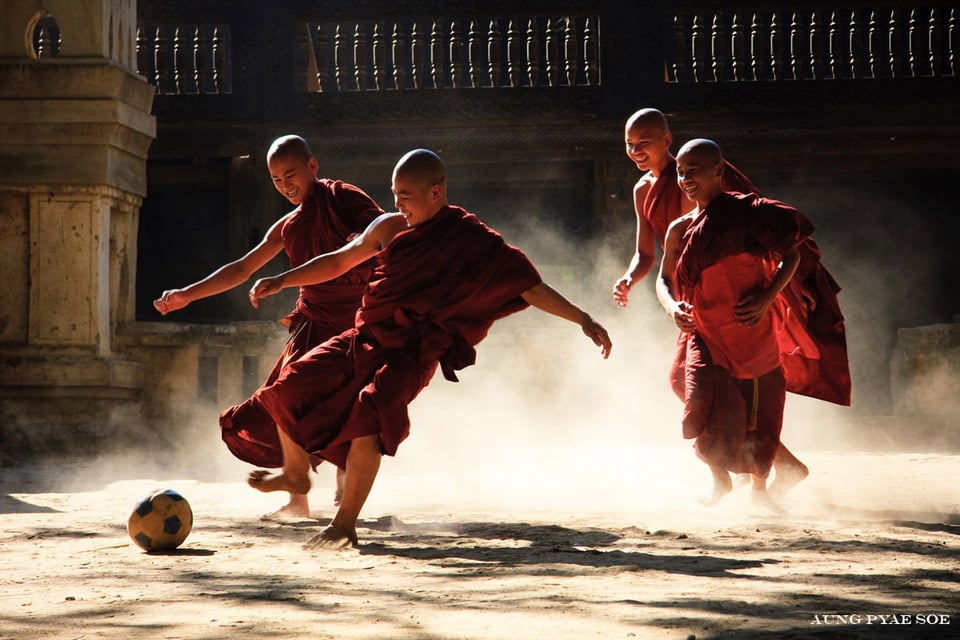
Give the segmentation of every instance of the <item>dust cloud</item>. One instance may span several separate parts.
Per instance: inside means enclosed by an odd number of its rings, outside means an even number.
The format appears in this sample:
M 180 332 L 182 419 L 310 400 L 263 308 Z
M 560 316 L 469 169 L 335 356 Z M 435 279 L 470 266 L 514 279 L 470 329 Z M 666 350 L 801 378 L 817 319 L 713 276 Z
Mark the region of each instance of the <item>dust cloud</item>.
M 532 308 L 500 321 L 478 348 L 477 364 L 460 372 L 460 383 L 450 383 L 438 375 L 410 407 L 411 435 L 394 458 L 385 459 L 365 513 L 380 509 L 399 514 L 405 507 L 457 511 L 608 513 L 645 513 L 689 507 L 710 488 L 710 473 L 680 434 L 680 403 L 669 388 L 668 375 L 676 338 L 676 329 L 654 298 L 655 270 L 632 290 L 627 309 L 615 306 L 610 291 L 630 260 L 633 239 L 632 230 L 617 237 L 573 238 L 541 227 L 535 237 L 506 237 L 529 254 L 547 281 L 608 328 L 615 346 L 607 362 L 576 326 Z M 821 208 L 799 197 L 795 204 L 814 218 L 825 263 L 843 287 L 840 299 L 847 321 L 851 366 L 855 382 L 853 407 L 845 408 L 788 394 L 782 440 L 802 459 L 861 451 L 913 451 L 900 432 L 905 420 L 892 416 L 886 374 L 894 324 L 906 319 L 898 303 L 909 289 L 916 296 L 915 270 L 879 265 L 875 253 L 851 250 L 852 245 L 892 243 L 880 223 L 865 237 L 841 239 L 838 221 L 824 224 L 815 215 Z M 169 477 L 172 472 L 206 481 L 241 482 L 250 468 L 232 458 L 220 441 L 215 411 L 211 410 L 175 428 L 172 447 L 144 456 L 107 458 L 99 466 L 105 476 Z M 315 510 L 332 514 L 333 467 L 320 465 L 311 497 Z

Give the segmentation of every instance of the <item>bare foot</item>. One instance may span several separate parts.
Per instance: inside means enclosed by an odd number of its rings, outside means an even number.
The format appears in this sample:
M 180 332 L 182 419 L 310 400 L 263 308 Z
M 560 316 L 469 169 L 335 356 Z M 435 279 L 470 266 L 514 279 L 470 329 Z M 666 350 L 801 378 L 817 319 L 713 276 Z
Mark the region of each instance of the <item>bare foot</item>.
M 751 496 L 753 504 L 756 506 L 769 511 L 776 515 L 786 515 L 786 511 L 772 500 L 767 490 L 763 489 L 759 489 L 755 487 L 752 491 Z
M 809 469 L 797 459 L 795 463 L 774 465 L 775 473 L 774 479 L 769 488 L 769 492 L 771 496 L 778 499 L 782 498 L 795 486 L 809 475 Z
M 732 490 L 733 486 L 728 472 L 722 468 L 710 466 L 714 481 L 713 491 L 711 496 L 697 499 L 700 504 L 707 507 L 715 506 L 722 498 Z
M 270 512 L 261 515 L 260 519 L 264 521 L 269 521 L 291 519 L 301 519 L 310 517 L 307 495 L 297 494 L 290 494 L 290 500 L 287 504 L 280 508 Z
M 355 531 L 346 531 L 330 524 L 319 533 L 312 537 L 303 547 L 308 550 L 339 550 L 355 547 L 358 543 L 357 535 Z
M 310 481 L 308 477 L 301 480 L 293 480 L 283 473 L 275 474 L 267 470 L 259 469 L 251 472 L 248 477 L 248 485 L 255 489 L 263 492 L 282 491 L 286 491 L 292 494 L 299 494 L 306 495 L 310 489 Z

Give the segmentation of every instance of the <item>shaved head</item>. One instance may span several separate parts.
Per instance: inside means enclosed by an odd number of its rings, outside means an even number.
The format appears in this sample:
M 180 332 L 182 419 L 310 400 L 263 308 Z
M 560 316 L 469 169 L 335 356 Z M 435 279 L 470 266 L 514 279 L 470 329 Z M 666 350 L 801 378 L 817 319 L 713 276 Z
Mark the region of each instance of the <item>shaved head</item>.
M 676 155 L 678 159 L 684 156 L 695 155 L 702 162 L 706 165 L 713 166 L 723 162 L 723 154 L 718 144 L 711 140 L 703 138 L 697 138 L 689 141 L 682 146 Z
M 427 149 L 415 149 L 407 153 L 397 162 L 393 174 L 394 178 L 401 177 L 423 186 L 439 185 L 445 187 L 446 183 L 446 173 L 444 163 L 436 153 Z
M 666 118 L 662 112 L 653 108 L 645 108 L 637 111 L 629 117 L 625 125 L 627 130 L 637 127 L 644 127 L 664 133 L 668 133 L 669 130 Z
M 275 158 L 295 159 L 306 162 L 313 157 L 313 153 L 305 139 L 299 136 L 293 135 L 285 135 L 274 140 L 269 149 L 267 155 L 267 160 L 268 164 Z

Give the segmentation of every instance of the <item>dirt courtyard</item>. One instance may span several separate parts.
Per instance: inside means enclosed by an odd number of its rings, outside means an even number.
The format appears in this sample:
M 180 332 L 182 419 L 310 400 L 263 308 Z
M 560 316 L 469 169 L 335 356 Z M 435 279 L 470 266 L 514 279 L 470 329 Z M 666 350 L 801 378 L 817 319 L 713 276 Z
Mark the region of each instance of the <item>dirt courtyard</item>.
M 960 454 L 821 451 L 804 455 L 812 474 L 783 502 L 789 513 L 781 518 L 754 510 L 747 489 L 738 489 L 714 509 L 701 508 L 693 499 L 708 487 L 708 473 L 683 443 L 672 446 L 516 449 L 494 460 L 441 460 L 428 472 L 399 458 L 387 460 L 362 517 L 359 548 L 342 552 L 305 552 L 301 545 L 332 516 L 333 471 L 320 466 L 310 498 L 316 519 L 283 523 L 261 522 L 256 515 L 278 505 L 279 496 L 256 493 L 243 483 L 247 467 L 226 459 L 190 469 L 163 469 L 148 461 L 112 460 L 3 468 L 0 498 L 0 639 L 162 638 L 166 639 L 357 638 L 475 639 L 690 638 L 960 638 Z M 148 489 L 172 487 L 188 498 L 196 515 L 193 531 L 178 551 L 147 555 L 129 540 L 124 526 L 133 500 Z M 538 464 L 535 481 L 524 474 L 533 456 Z

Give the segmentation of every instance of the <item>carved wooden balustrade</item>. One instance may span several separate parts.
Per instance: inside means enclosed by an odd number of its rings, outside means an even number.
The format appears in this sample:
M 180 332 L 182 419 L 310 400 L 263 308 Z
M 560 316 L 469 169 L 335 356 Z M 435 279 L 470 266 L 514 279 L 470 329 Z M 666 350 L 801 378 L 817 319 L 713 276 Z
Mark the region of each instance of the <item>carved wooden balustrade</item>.
M 765 6 L 785 5 L 774 9 L 727 6 L 721 11 L 704 9 L 703 3 L 676 10 L 671 17 L 671 33 L 665 58 L 669 81 L 677 83 L 857 79 L 944 76 L 960 77 L 960 6 L 947 3 L 842 3 L 842 7 L 826 3 L 769 3 Z

